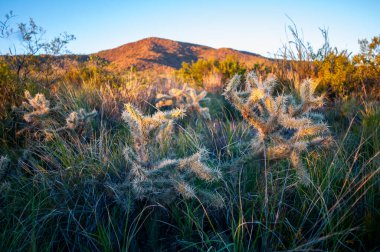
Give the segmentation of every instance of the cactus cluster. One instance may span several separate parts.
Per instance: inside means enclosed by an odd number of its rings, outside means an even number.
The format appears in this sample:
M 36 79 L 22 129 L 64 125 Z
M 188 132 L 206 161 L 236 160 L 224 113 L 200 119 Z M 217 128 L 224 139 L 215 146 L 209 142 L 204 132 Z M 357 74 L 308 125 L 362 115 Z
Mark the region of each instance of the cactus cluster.
M 78 128 L 83 128 L 86 122 L 97 115 L 97 111 L 95 109 L 91 112 L 87 113 L 83 108 L 81 108 L 77 111 L 79 112 L 71 112 L 67 118 L 66 119 L 66 128 L 72 130 L 74 130 Z
M 275 78 L 269 78 L 264 81 L 262 81 L 252 72 L 247 75 L 245 83 L 241 81 L 241 76 L 237 75 L 232 78 L 225 89 L 224 95 L 241 113 L 245 121 L 254 127 L 257 132 L 251 143 L 252 150 L 256 154 L 263 154 L 267 160 L 288 159 L 295 169 L 302 183 L 309 184 L 310 180 L 309 174 L 302 163 L 301 157 L 302 153 L 320 146 L 325 147 L 331 143 L 331 139 L 327 125 L 323 121 L 323 115 L 313 112 L 317 109 L 323 106 L 323 97 L 315 95 L 316 83 L 309 79 L 295 85 L 295 94 L 289 95 L 279 94 L 275 95 L 275 88 L 277 83 Z
M 204 118 L 209 120 L 210 118 L 209 109 L 206 107 L 201 107 L 200 104 L 201 101 L 206 101 L 207 91 L 202 91 L 198 93 L 195 89 L 187 86 L 185 83 L 182 89 L 173 88 L 169 90 L 169 94 L 158 94 L 156 97 L 156 107 L 159 108 L 167 107 L 174 108 L 180 108 L 186 110 L 187 113 L 196 113 L 200 115 Z
M 54 137 L 52 131 L 48 129 L 48 125 L 51 123 L 47 116 L 51 111 L 50 105 L 50 101 L 45 98 L 44 94 L 38 93 L 33 97 L 27 89 L 24 93 L 25 100 L 20 107 L 15 107 L 12 109 L 22 115 L 22 119 L 27 123 L 22 129 L 17 131 L 16 134 L 18 136 L 27 134 L 34 139 L 39 139 L 50 140 Z
M 23 102 L 21 108 L 14 107 L 14 111 L 21 113 L 23 119 L 27 124 L 22 130 L 17 131 L 17 135 L 28 133 L 32 133 L 33 138 L 40 139 L 48 140 L 52 139 L 55 133 L 64 130 L 75 130 L 82 133 L 84 127 L 89 120 L 97 115 L 97 111 L 87 112 L 82 108 L 79 109 L 78 112 L 74 111 L 69 114 L 66 119 L 66 125 L 62 127 L 55 127 L 59 124 L 54 120 L 51 117 L 47 116 L 51 111 L 56 110 L 56 108 L 50 108 L 50 101 L 45 98 L 44 94 L 38 93 L 33 97 L 31 96 L 30 92 L 26 90 L 24 94 L 26 101 Z
M 160 159 L 155 151 L 152 136 L 164 130 L 172 125 L 173 120 L 184 117 L 184 109 L 176 109 L 164 112 L 159 111 L 151 116 L 145 116 L 136 108 L 130 104 L 126 104 L 122 117 L 129 126 L 133 142 L 133 146 L 125 146 L 124 155 L 129 167 L 129 176 L 127 181 L 135 195 L 135 197 L 140 199 L 144 198 L 156 202 L 160 202 L 169 203 L 179 195 L 185 198 L 199 198 L 219 207 L 223 203 L 222 198 L 217 194 L 195 188 L 194 184 L 196 180 L 212 181 L 217 180 L 221 176 L 219 171 L 209 168 L 203 161 L 206 156 L 206 150 L 201 150 L 190 156 L 184 158 L 164 159 Z
M 49 100 L 47 100 L 43 94 L 39 93 L 37 93 L 33 98 L 30 94 L 29 91 L 25 91 L 24 93 L 25 99 L 26 97 L 27 102 L 23 102 L 22 105 L 26 112 L 23 116 L 24 120 L 29 123 L 34 121 L 49 113 L 50 107 L 49 109 L 50 104 Z

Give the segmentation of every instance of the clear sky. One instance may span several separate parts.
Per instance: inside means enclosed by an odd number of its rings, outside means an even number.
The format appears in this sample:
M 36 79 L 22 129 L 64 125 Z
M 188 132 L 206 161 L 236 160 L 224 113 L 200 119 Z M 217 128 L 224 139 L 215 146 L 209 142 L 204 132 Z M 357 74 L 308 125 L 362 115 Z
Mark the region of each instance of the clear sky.
M 287 16 L 292 18 L 302 32 L 306 41 L 310 41 L 315 48 L 321 45 L 322 39 L 318 27 L 329 27 L 330 43 L 340 49 L 347 49 L 352 52 L 359 52 L 358 39 L 369 38 L 380 35 L 380 0 L 334 0 L 274 1 L 234 0 L 229 1 L 219 0 L 180 0 L 176 1 L 162 0 L 136 0 L 132 1 L 100 0 L 85 1 L 81 0 L 33 0 L 0 0 L 0 16 L 12 10 L 16 16 L 12 23 L 27 22 L 30 17 L 47 31 L 46 38 L 51 38 L 55 35 L 65 31 L 76 36 L 76 40 L 70 43 L 69 50 L 75 53 L 90 53 L 111 48 L 147 37 L 159 37 L 217 47 L 227 47 L 254 52 L 266 56 L 276 52 L 287 39 L 285 27 L 291 23 Z M 0 42 L 0 52 L 4 54 L 12 41 L 4 41 Z

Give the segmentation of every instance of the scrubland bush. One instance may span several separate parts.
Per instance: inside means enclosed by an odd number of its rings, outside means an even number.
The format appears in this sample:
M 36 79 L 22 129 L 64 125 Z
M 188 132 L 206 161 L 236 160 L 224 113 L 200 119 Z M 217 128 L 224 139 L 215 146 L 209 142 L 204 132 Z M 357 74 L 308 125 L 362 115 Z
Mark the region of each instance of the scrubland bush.
M 281 83 L 288 87 L 292 82 L 307 78 L 318 78 L 321 84 L 319 88 L 324 91 L 332 98 L 341 98 L 353 96 L 353 93 L 358 96 L 367 97 L 378 99 L 379 67 L 379 37 L 373 37 L 370 44 L 367 39 L 359 40 L 361 49 L 360 53 L 352 56 L 347 50 L 339 50 L 331 45 L 329 41 L 328 29 L 320 29 L 324 40 L 323 46 L 315 51 L 309 43 L 305 41 L 294 23 L 288 27 L 293 39 L 282 47 L 276 55 L 275 64 L 275 73 Z
M 223 88 L 223 84 L 236 73 L 243 74 L 246 70 L 246 68 L 240 64 L 237 60 L 232 57 L 228 57 L 224 60 L 205 60 L 201 59 L 195 62 L 190 63 L 183 63 L 181 69 L 178 70 L 177 74 L 182 81 L 193 84 L 197 87 L 201 87 L 205 89 L 210 92 L 220 92 Z
M 1 101 L 0 112 L 0 119 L 4 119 L 8 114 L 8 113 L 11 109 L 12 104 L 16 102 L 19 98 L 16 95 L 21 92 L 19 91 L 20 87 L 15 83 L 16 76 L 15 75 L 11 70 L 6 62 L 1 61 L 0 64 L 0 97 Z

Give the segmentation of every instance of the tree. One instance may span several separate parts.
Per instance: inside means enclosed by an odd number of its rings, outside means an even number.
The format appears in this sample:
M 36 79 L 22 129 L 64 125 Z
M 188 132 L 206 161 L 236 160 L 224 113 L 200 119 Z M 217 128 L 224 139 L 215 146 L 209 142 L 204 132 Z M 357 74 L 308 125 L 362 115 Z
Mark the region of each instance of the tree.
M 12 34 L 13 30 L 10 26 L 9 23 L 10 21 L 14 16 L 12 11 L 8 12 L 10 13 L 5 14 L 5 20 L 1 21 L 0 22 L 0 38 L 7 38 Z
M 361 86 L 363 91 L 366 93 L 369 91 L 373 91 L 372 93 L 379 92 L 380 87 L 376 86 L 380 81 L 380 36 L 376 36 L 378 37 L 373 37 L 371 42 L 369 43 L 367 39 L 359 40 L 359 44 L 361 49 L 361 52 L 353 57 L 353 63 L 356 68 L 355 75 L 355 79 L 357 79 Z M 372 90 L 366 90 L 370 88 Z
M 55 63 L 56 56 L 66 52 L 68 43 L 74 40 L 75 36 L 67 33 L 63 33 L 48 41 L 44 38 L 45 30 L 40 26 L 36 24 L 31 17 L 28 23 L 11 24 L 12 19 L 15 14 L 11 11 L 5 15 L 4 20 L 0 21 L 0 39 L 9 39 L 13 35 L 17 34 L 18 39 L 21 44 L 21 51 L 17 51 L 14 41 L 11 40 L 8 54 L 0 57 L 0 72 L 5 73 L 0 76 L 0 98 L 2 102 L 0 110 L 1 115 L 17 102 L 23 91 L 32 71 L 37 75 L 44 74 L 47 83 L 50 82 L 52 68 Z

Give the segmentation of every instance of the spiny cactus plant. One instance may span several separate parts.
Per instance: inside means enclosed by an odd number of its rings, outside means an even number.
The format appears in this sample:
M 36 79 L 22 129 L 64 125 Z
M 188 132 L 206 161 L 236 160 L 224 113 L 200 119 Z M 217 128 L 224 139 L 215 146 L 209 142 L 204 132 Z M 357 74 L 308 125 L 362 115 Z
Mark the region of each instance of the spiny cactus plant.
M 96 109 L 91 112 L 87 113 L 84 109 L 80 108 L 77 113 L 76 111 L 70 113 L 66 120 L 66 125 L 62 127 L 55 127 L 59 124 L 50 117 L 47 116 L 50 112 L 58 108 L 50 108 L 50 101 L 46 99 L 43 94 L 37 93 L 33 98 L 30 94 L 29 91 L 25 91 L 25 97 L 26 101 L 21 104 L 23 105 L 19 108 L 14 107 L 14 111 L 21 113 L 23 120 L 28 123 L 25 127 L 17 132 L 17 136 L 27 132 L 32 134 L 33 137 L 39 139 L 42 137 L 46 140 L 52 139 L 55 132 L 67 129 L 72 130 L 82 131 L 87 121 L 97 115 Z
M 49 112 L 50 108 L 49 109 L 50 103 L 50 102 L 46 99 L 44 95 L 40 93 L 37 93 L 33 98 L 30 94 L 29 91 L 25 90 L 24 95 L 28 102 L 23 102 L 22 104 L 26 112 L 23 117 L 24 120 L 29 123 L 45 115 Z
M 241 76 L 236 75 L 231 79 L 226 88 L 224 94 L 227 99 L 240 111 L 244 119 L 258 131 L 250 143 L 255 154 L 263 154 L 267 158 L 271 160 L 280 159 L 289 159 L 292 165 L 295 169 L 302 183 L 309 184 L 310 180 L 309 174 L 302 164 L 301 157 L 302 153 L 320 146 L 325 147 L 331 143 L 331 139 L 327 125 L 323 121 L 323 116 L 312 111 L 323 106 L 323 97 L 314 95 L 316 83 L 308 79 L 295 85 L 296 94 L 290 95 L 274 95 L 274 89 L 277 83 L 275 78 L 269 78 L 264 81 L 260 81 L 256 74 L 252 72 L 247 75 L 245 83 L 240 82 Z
M 66 119 L 66 128 L 69 129 L 74 130 L 78 128 L 83 128 L 85 124 L 89 119 L 94 117 L 97 115 L 97 111 L 95 109 L 91 112 L 87 113 L 83 108 L 81 108 L 77 111 L 79 112 L 71 112 L 67 118 Z
M 176 196 L 181 195 L 185 198 L 191 198 L 198 197 L 214 205 L 219 206 L 223 203 L 222 198 L 217 194 L 198 189 L 197 191 L 193 185 L 195 180 L 199 179 L 207 181 L 213 181 L 220 178 L 220 172 L 210 168 L 202 162 L 206 156 L 206 151 L 202 150 L 188 157 L 175 159 L 161 159 L 157 156 L 152 137 L 159 131 L 163 130 L 175 120 L 184 116 L 184 110 L 180 109 L 176 109 L 165 112 L 157 112 L 151 116 L 145 116 L 136 108 L 130 104 L 126 104 L 122 117 L 129 125 L 133 142 L 133 146 L 127 146 L 124 151 L 124 155 L 129 167 L 129 176 L 128 181 L 136 197 L 140 199 L 145 198 L 154 201 L 168 203 L 172 201 Z
M 180 89 L 173 88 L 169 90 L 169 94 L 158 94 L 156 97 L 156 107 L 158 108 L 167 107 L 171 107 L 184 109 L 188 113 L 196 112 L 206 119 L 210 119 L 209 109 L 206 107 L 201 107 L 199 103 L 206 100 L 207 93 L 206 91 L 202 91 L 199 93 L 194 89 L 185 85 Z
M 33 98 L 30 93 L 27 89 L 24 93 L 25 100 L 19 108 L 15 107 L 14 106 L 13 110 L 21 114 L 23 119 L 27 124 L 20 130 L 16 132 L 17 137 L 18 136 L 28 133 L 31 138 L 38 139 L 50 140 L 53 136 L 52 131 L 48 130 L 48 126 L 51 122 L 51 120 L 48 120 L 47 116 L 52 109 L 50 107 L 50 101 L 46 99 L 44 95 L 38 92 Z

